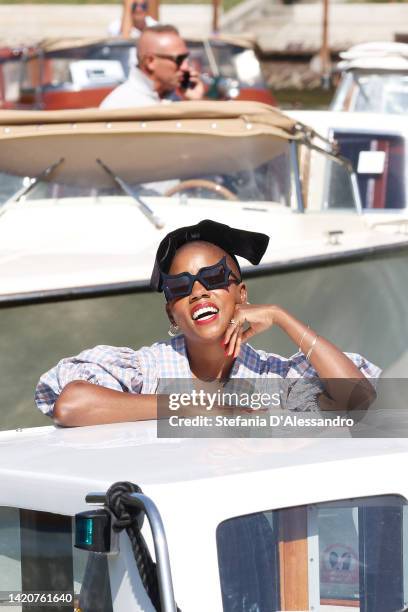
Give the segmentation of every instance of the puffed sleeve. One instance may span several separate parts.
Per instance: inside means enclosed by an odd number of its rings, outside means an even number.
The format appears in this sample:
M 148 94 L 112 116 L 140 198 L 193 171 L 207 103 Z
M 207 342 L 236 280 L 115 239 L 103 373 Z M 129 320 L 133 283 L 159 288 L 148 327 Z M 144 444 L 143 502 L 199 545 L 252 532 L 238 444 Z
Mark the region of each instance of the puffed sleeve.
M 284 408 L 300 412 L 320 411 L 318 400 L 319 396 L 324 392 L 324 388 L 315 369 L 307 360 L 303 353 L 299 352 L 291 357 L 290 362 L 290 366 L 287 372 L 284 397 L 282 399 L 282 404 Z M 344 353 L 356 366 L 365 377 L 370 380 L 374 388 L 382 370 L 360 355 L 355 353 Z
M 101 345 L 94 348 L 83 351 L 79 355 L 63 359 L 53 368 L 41 376 L 35 391 L 35 401 L 38 408 L 46 415 L 52 415 L 55 402 L 65 386 L 70 382 L 79 380 L 88 382 L 115 390 L 136 393 L 140 393 L 143 382 L 141 370 L 139 365 L 137 352 L 125 347 L 114 347 Z

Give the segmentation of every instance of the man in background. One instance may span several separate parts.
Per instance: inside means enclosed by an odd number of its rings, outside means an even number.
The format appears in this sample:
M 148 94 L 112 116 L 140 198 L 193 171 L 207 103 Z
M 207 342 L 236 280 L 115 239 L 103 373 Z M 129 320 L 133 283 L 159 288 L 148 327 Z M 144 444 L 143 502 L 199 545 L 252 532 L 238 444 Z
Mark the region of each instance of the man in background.
M 149 15 L 149 4 L 147 0 L 135 0 L 130 3 L 126 1 L 123 8 L 123 14 L 121 19 L 117 19 L 110 24 L 108 28 L 108 34 L 111 36 L 119 36 L 135 38 L 135 39 L 139 38 L 144 29 L 156 25 L 157 21 Z
M 100 109 L 108 109 L 147 106 L 158 104 L 174 96 L 178 99 L 199 100 L 204 97 L 204 87 L 197 72 L 188 63 L 189 52 L 184 41 L 180 36 L 177 29 L 170 25 L 158 25 L 145 29 L 139 38 L 137 48 L 138 66 L 132 68 L 126 81 L 115 89 L 101 102 Z

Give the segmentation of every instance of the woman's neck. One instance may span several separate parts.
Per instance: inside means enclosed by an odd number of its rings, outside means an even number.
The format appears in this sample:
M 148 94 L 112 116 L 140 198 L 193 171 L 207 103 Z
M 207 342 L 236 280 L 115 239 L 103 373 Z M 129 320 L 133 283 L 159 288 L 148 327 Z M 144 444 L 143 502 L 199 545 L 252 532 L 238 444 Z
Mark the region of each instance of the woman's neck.
M 220 344 L 210 345 L 205 344 L 201 345 L 194 343 L 193 347 L 186 339 L 186 347 L 191 371 L 194 377 L 204 380 L 224 379 L 228 378 L 234 362 L 234 357 L 225 355 L 224 346 Z

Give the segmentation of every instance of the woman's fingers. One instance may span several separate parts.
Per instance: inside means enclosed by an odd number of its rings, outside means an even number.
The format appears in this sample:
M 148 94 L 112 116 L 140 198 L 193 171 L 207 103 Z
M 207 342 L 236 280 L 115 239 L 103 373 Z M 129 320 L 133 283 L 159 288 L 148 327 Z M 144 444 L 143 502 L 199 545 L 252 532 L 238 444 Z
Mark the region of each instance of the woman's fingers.
M 223 342 L 226 356 L 234 355 L 235 358 L 239 353 L 242 343 L 247 341 L 252 337 L 266 330 L 274 324 L 273 316 L 275 307 L 262 305 L 237 305 L 232 319 L 226 331 Z M 244 330 L 245 323 L 250 326 Z
M 230 355 L 232 355 L 235 359 L 238 355 L 240 350 L 241 345 L 242 329 L 240 325 L 233 337 L 233 344 L 231 347 L 232 351 L 231 349 Z
M 238 326 L 236 323 L 229 337 L 228 343 L 226 344 L 225 351 L 226 355 L 228 356 L 232 355 L 235 347 L 235 342 L 237 331 Z
M 242 342 L 247 342 L 248 340 L 249 339 L 258 333 L 254 328 L 250 326 L 242 333 Z
M 232 337 L 229 349 L 229 354 L 235 357 L 235 355 L 237 344 L 240 334 L 241 326 L 237 325 L 236 329 Z
M 229 341 L 227 346 L 226 347 L 226 355 L 230 356 L 235 354 L 236 347 L 237 341 L 241 333 L 242 328 L 240 324 L 236 323 L 232 332 L 230 335 Z
M 238 333 L 235 347 L 234 352 L 234 358 L 237 358 L 240 352 L 242 341 L 242 327 L 239 333 Z
M 233 319 L 232 319 L 229 324 L 224 337 L 224 345 L 228 345 L 232 336 L 236 331 L 237 327 L 241 326 L 240 325 L 240 324 L 237 320 Z

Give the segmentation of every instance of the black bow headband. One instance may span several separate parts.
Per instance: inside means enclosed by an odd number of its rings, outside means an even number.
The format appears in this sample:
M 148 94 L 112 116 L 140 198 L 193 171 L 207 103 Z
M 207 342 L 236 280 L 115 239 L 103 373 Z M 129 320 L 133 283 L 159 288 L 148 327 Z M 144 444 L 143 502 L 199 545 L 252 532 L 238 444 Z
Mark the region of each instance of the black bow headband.
M 218 246 L 232 257 L 240 268 L 235 256 L 241 256 L 255 265 L 261 261 L 269 242 L 269 237 L 265 234 L 238 229 L 210 220 L 204 220 L 195 225 L 179 228 L 166 235 L 159 245 L 150 283 L 151 288 L 156 291 L 162 291 L 162 282 L 161 273 L 168 273 L 177 249 L 187 243 L 195 241 L 205 241 Z

